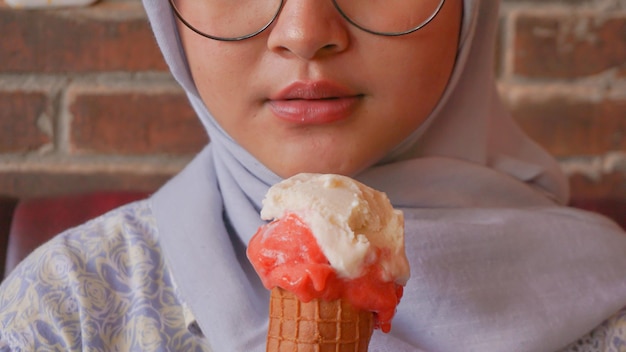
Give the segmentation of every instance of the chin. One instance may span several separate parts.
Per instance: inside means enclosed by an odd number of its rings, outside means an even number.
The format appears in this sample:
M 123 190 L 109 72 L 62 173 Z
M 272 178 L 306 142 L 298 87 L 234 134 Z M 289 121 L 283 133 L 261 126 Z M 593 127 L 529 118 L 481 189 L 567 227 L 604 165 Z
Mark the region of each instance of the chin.
M 351 177 L 357 174 L 361 171 L 367 168 L 370 164 L 362 166 L 352 165 L 348 165 L 344 163 L 330 164 L 298 164 L 297 166 L 286 169 L 286 168 L 279 170 L 271 170 L 284 179 L 300 173 L 309 173 L 332 174 L 337 174 Z
M 371 166 L 375 164 L 378 160 L 378 155 L 372 156 L 366 153 L 373 151 L 362 148 L 356 150 L 350 145 L 346 145 L 341 143 L 327 144 L 318 143 L 314 144 L 318 149 L 312 148 L 310 144 L 303 148 L 297 145 L 284 145 L 282 149 L 283 154 L 277 155 L 275 148 L 273 153 L 266 152 L 258 155 L 263 163 L 276 174 L 282 178 L 287 178 L 300 173 L 337 174 L 352 177 Z M 376 153 L 383 153 L 379 149 Z

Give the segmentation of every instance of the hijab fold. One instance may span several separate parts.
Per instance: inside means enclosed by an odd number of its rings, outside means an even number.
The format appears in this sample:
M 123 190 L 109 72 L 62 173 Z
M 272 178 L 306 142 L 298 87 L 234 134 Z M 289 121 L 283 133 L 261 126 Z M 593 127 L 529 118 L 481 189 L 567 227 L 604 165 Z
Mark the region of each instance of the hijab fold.
M 499 100 L 493 77 L 493 47 L 498 18 L 498 0 L 465 0 L 462 39 L 453 75 L 440 102 L 424 124 L 378 164 L 353 177 L 388 194 L 393 204 L 405 212 L 407 254 L 410 259 L 412 274 L 389 335 L 376 331 L 369 346 L 372 351 L 555 351 L 576 340 L 626 304 L 626 237 L 619 227 L 603 217 L 565 207 L 568 197 L 567 182 L 554 160 L 521 132 Z M 214 351 L 264 351 L 269 295 L 245 257 L 245 245 L 262 222 L 258 215 L 264 193 L 281 179 L 254 158 L 221 129 L 197 94 L 177 33 L 176 24 L 167 0 L 143 0 L 159 46 L 175 78 L 183 87 L 212 141 L 190 164 L 152 197 L 151 201 L 165 257 L 181 295 L 190 308 Z

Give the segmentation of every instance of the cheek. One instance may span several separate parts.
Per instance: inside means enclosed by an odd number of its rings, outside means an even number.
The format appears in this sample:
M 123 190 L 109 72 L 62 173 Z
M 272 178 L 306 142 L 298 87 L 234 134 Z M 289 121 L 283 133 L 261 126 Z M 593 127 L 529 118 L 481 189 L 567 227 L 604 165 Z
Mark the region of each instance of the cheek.
M 380 99 L 391 116 L 396 116 L 405 127 L 413 121 L 417 125 L 427 117 L 437 104 L 444 90 L 447 83 L 448 71 L 438 67 L 437 63 L 431 60 L 422 60 L 417 54 L 412 61 L 397 62 L 392 69 L 388 70 L 384 73 L 385 79 L 378 78 L 382 83 L 379 89 Z
M 389 69 L 389 76 L 385 81 L 383 89 L 388 94 L 387 98 L 391 101 L 394 109 L 399 110 L 413 111 L 419 121 L 425 119 L 436 106 L 446 88 L 454 66 L 456 55 L 456 41 L 443 38 L 439 41 L 418 41 L 413 44 L 405 46 L 403 54 L 397 56 L 403 59 L 396 60 L 395 65 Z
M 212 45 L 203 50 L 194 49 L 188 58 L 195 84 L 206 106 L 220 124 L 226 128 L 229 123 L 233 124 L 237 123 L 237 116 L 248 116 L 251 111 L 244 111 L 248 104 L 246 104 L 248 98 L 247 94 L 253 74 L 250 70 L 253 65 L 248 61 L 252 54 L 234 52 L 231 49 Z M 247 58 L 247 60 L 240 59 Z
M 193 79 L 202 96 L 216 102 L 233 95 L 237 90 L 245 85 L 243 79 L 249 75 L 249 71 L 252 66 L 251 61 L 255 60 L 256 55 L 254 50 L 249 43 L 234 43 L 211 40 L 198 35 L 179 24 L 179 30 Z
M 401 109 L 411 109 L 424 118 L 432 111 L 439 101 L 447 85 L 455 63 L 458 47 L 458 38 L 460 30 L 460 23 L 461 3 L 452 1 L 446 3 L 447 7 L 445 7 L 435 21 L 419 31 L 404 37 L 394 38 L 388 38 L 386 50 L 381 50 L 383 63 L 380 67 L 388 72 L 385 78 L 383 73 L 378 75 L 378 79 L 384 84 L 383 88 L 388 94 L 387 98 L 394 101 L 394 105 Z M 377 45 L 385 49 L 384 43 L 382 42 Z M 384 52 L 393 53 L 385 57 Z
M 215 100 L 219 100 L 229 96 L 241 85 L 240 79 L 243 66 L 238 64 L 240 60 L 227 60 L 223 53 L 217 54 L 220 51 L 207 49 L 208 50 L 195 50 L 188 58 L 195 83 L 202 95 Z

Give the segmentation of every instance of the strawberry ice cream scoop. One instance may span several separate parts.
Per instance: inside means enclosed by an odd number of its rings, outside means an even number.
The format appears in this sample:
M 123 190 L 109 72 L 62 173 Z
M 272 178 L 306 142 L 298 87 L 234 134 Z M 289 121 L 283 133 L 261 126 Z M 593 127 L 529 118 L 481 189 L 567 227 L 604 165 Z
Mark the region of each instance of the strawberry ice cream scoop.
M 385 332 L 389 331 L 394 313 L 402 295 L 402 289 L 410 276 L 409 267 L 404 248 L 403 214 L 392 207 L 386 195 L 345 176 L 325 174 L 299 174 L 280 183 L 271 188 L 263 201 L 262 218 L 273 221 L 261 227 L 249 243 L 247 255 L 267 289 L 278 287 L 294 293 L 304 303 L 316 298 L 326 300 L 347 299 L 356 308 L 374 312 L 376 327 Z

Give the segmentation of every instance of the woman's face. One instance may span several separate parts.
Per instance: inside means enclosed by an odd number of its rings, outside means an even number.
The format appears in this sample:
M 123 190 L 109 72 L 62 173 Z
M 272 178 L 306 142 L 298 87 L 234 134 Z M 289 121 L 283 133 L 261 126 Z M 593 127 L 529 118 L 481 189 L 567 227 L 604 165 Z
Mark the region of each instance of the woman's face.
M 194 80 L 201 96 L 209 110 L 226 132 L 260 161 L 282 178 L 301 172 L 333 173 L 352 175 L 377 162 L 418 127 L 430 113 L 440 98 L 451 73 L 456 56 L 462 13 L 462 0 L 447 0 L 440 12 L 430 24 L 414 33 L 397 37 L 384 37 L 366 33 L 349 24 L 337 11 L 330 0 L 286 0 L 278 18 L 266 31 L 255 37 L 239 42 L 220 42 L 201 37 L 182 25 L 178 27 Z

